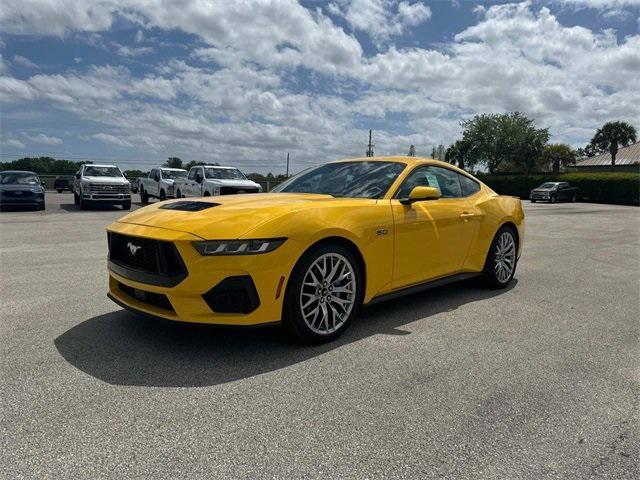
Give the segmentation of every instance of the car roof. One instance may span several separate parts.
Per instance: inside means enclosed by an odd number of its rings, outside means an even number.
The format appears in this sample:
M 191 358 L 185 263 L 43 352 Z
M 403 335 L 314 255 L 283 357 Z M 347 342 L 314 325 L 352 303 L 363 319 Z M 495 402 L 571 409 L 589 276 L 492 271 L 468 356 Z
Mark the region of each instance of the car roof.
M 470 174 L 452 164 L 442 161 L 426 157 L 402 156 L 375 156 L 373 157 L 360 157 L 336 160 L 328 163 L 353 162 L 359 161 L 360 162 L 392 162 L 403 163 L 408 166 L 423 165 L 434 165 L 448 168 L 468 174 Z
M 28 174 L 37 175 L 35 172 L 31 171 L 13 170 L 3 170 L 5 171 L 1 171 L 0 174 L 11 173 L 24 173 Z
M 117 165 L 109 164 L 85 164 L 82 166 L 87 167 L 111 167 L 118 168 Z
M 212 165 L 200 165 L 206 168 L 212 168 L 229 169 L 238 169 L 235 167 L 228 166 Z

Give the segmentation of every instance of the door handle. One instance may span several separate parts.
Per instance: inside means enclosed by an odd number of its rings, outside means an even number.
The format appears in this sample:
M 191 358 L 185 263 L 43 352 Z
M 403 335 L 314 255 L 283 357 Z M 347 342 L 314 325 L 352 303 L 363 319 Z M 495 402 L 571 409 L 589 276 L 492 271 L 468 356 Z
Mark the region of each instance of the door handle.
M 465 221 L 469 220 L 470 218 L 474 217 L 475 214 L 470 212 L 464 212 L 460 214 L 460 218 Z

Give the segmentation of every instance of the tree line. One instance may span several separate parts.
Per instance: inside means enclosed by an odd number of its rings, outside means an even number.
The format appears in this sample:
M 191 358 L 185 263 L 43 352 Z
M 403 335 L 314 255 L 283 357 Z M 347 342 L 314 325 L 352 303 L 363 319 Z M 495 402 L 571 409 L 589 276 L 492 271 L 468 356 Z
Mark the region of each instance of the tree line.
M 587 146 L 575 150 L 569 145 L 561 143 L 549 143 L 550 134 L 547 128 L 537 128 L 533 120 L 518 111 L 502 114 L 481 114 L 460 123 L 463 129 L 462 137 L 444 151 L 444 160 L 465 169 L 484 167 L 491 174 L 502 172 L 510 172 L 531 173 L 535 171 L 546 171 L 559 172 L 561 167 L 574 164 L 578 158 L 596 155 L 603 152 L 611 153 L 613 167 L 619 149 L 636 141 L 637 133 L 633 126 L 624 122 L 609 122 L 599 128 Z M 442 152 L 442 145 L 432 151 L 434 159 L 440 157 Z M 415 154 L 415 149 L 409 151 Z

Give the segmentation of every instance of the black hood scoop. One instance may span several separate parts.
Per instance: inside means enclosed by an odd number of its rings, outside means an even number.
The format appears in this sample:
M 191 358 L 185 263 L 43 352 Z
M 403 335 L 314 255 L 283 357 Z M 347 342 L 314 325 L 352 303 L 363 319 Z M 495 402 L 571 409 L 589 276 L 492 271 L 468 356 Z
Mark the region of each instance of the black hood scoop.
M 220 205 L 219 203 L 206 202 L 198 201 L 178 201 L 161 206 L 160 209 L 176 210 L 194 212 L 200 211 Z

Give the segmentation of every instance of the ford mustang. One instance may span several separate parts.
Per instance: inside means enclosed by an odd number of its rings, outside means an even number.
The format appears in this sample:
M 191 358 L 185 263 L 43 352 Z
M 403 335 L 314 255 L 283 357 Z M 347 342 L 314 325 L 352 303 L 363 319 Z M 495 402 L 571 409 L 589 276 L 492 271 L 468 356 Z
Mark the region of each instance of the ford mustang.
M 304 342 L 319 343 L 332 340 L 344 332 L 361 306 L 474 276 L 482 276 L 488 288 L 504 288 L 512 282 L 523 244 L 524 215 L 519 198 L 499 195 L 470 174 L 447 163 L 412 157 L 375 157 L 331 162 L 292 177 L 269 193 L 232 195 L 170 200 L 156 203 L 131 213 L 108 226 L 109 258 L 109 297 L 123 307 L 142 314 L 175 321 L 244 326 L 281 322 L 292 334 Z

